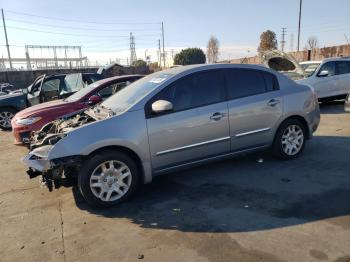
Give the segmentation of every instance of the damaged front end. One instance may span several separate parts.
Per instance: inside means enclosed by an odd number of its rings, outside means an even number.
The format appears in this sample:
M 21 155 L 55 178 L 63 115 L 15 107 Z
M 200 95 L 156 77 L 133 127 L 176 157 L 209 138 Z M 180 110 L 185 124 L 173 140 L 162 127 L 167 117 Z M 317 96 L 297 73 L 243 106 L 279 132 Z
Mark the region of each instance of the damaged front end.
M 70 131 L 85 124 L 90 123 L 97 120 L 83 111 L 82 112 L 78 112 L 53 121 L 47 124 L 39 131 L 32 133 L 29 143 L 29 149 L 32 150 L 39 147 L 46 145 L 53 145 L 57 143 L 61 139 Z
M 99 107 L 95 107 L 85 111 L 79 111 L 51 122 L 46 125 L 39 131 L 35 132 L 31 135 L 29 148 L 31 152 L 21 160 L 30 168 L 27 172 L 30 178 L 33 178 L 42 175 L 42 184 L 46 185 L 51 192 L 53 188 L 58 188 L 62 186 L 70 186 L 74 184 L 83 159 L 83 156 L 69 156 L 53 159 L 49 159 L 50 152 L 60 140 L 67 136 L 69 132 L 84 125 L 109 117 L 111 114 L 104 109 Z
M 41 175 L 41 184 L 46 185 L 50 192 L 53 188 L 57 189 L 62 186 L 70 186 L 74 184 L 76 179 L 76 175 L 81 164 L 82 160 L 82 156 L 72 156 L 49 160 L 48 155 L 53 146 L 51 145 L 46 145 L 35 149 L 25 156 L 22 160 L 29 168 L 27 171 L 27 173 L 30 179 L 34 178 Z

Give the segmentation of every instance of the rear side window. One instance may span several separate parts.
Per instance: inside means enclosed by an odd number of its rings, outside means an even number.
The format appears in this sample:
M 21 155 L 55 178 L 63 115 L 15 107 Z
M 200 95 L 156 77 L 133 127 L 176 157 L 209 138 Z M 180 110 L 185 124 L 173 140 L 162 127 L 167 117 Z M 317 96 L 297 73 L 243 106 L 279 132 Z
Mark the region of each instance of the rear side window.
M 255 95 L 278 89 L 278 83 L 275 77 L 271 74 L 262 72 L 257 70 L 241 69 L 228 69 L 225 74 L 226 76 L 226 80 L 228 91 L 228 95 L 229 99 L 235 99 Z
M 349 74 L 350 72 L 350 61 L 337 61 L 335 65 L 335 67 L 336 75 L 347 74 Z

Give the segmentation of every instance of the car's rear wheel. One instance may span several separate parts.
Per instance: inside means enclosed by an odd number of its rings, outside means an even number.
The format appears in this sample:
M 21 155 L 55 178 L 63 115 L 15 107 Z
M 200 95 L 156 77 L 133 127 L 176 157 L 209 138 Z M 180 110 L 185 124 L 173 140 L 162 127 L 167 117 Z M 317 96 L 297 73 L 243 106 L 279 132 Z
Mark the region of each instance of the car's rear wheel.
M 105 151 L 95 155 L 86 160 L 78 176 L 78 186 L 82 195 L 89 205 L 96 207 L 110 207 L 116 205 L 130 197 L 137 188 L 139 176 L 137 166 L 134 160 L 125 153 L 113 151 Z
M 282 123 L 277 132 L 273 146 L 272 150 L 274 155 L 279 158 L 288 160 L 294 158 L 298 157 L 302 152 L 304 148 L 305 144 L 306 134 L 305 126 L 299 120 L 295 119 L 289 119 Z
M 0 128 L 4 130 L 10 130 L 12 129 L 11 122 L 12 118 L 13 118 L 17 111 L 15 109 L 9 108 L 0 108 Z

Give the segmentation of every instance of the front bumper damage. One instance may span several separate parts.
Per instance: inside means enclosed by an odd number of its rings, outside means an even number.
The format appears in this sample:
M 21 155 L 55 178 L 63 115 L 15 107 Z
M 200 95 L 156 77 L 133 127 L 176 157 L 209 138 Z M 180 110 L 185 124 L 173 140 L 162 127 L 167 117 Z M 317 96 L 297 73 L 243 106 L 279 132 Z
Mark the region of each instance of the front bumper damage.
M 32 151 L 22 159 L 23 163 L 29 167 L 27 173 L 30 179 L 35 178 L 33 177 L 41 176 L 41 180 L 42 184 L 46 185 L 50 192 L 53 188 L 57 189 L 63 186 L 69 186 L 73 185 L 76 180 L 77 173 L 82 161 L 82 156 L 71 156 L 48 160 L 48 154 L 52 146 L 47 145 L 36 149 Z

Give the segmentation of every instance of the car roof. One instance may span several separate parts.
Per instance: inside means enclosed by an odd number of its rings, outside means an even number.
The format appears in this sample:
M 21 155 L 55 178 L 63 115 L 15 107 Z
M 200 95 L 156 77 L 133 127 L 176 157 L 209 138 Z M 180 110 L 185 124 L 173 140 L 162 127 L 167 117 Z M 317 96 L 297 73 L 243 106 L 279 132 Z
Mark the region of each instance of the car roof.
M 192 65 L 178 66 L 168 69 L 159 72 L 159 73 L 172 74 L 176 75 L 194 69 L 202 70 L 209 69 L 215 69 L 234 68 L 238 68 L 253 69 L 271 72 L 277 72 L 273 70 L 262 65 L 252 64 L 242 64 L 222 63 L 217 63 L 215 64 L 198 64 Z
M 140 78 L 145 76 L 140 74 L 135 74 L 133 75 L 124 75 L 111 77 L 102 79 L 95 82 L 93 82 L 97 85 L 99 85 L 114 81 L 119 80 L 124 80 L 132 78 L 138 77 Z
M 350 61 L 350 56 L 345 56 L 347 57 L 336 57 L 326 58 L 322 61 L 324 62 L 333 61 L 342 61 L 340 60 Z

